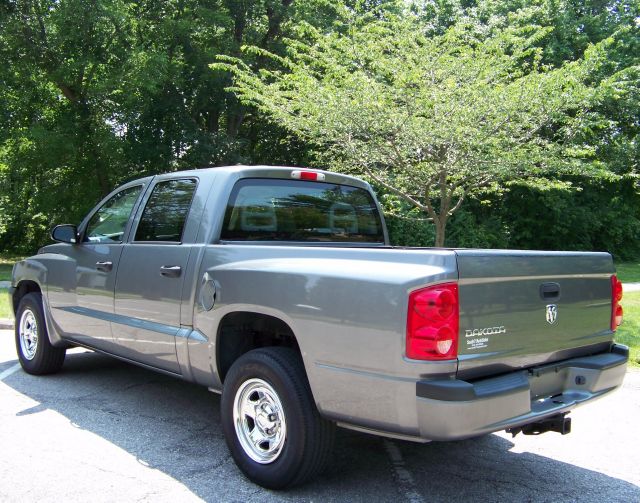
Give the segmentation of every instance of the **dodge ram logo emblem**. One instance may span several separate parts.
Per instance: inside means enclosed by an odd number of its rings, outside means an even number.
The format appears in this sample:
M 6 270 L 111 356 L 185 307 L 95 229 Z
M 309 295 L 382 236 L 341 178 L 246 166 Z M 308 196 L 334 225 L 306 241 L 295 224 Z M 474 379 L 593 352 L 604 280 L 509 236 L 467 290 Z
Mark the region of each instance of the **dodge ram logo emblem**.
M 549 324 L 553 324 L 555 323 L 557 319 L 558 309 L 557 305 L 553 304 L 551 304 L 546 306 L 546 320 Z

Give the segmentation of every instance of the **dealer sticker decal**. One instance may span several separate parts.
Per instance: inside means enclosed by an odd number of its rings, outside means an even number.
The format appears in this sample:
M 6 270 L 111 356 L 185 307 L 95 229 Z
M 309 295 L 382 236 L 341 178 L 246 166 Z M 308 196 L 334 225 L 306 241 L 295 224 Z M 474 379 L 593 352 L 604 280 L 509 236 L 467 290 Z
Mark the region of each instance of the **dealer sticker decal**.
M 488 327 L 480 329 L 469 329 L 465 330 L 465 336 L 467 344 L 467 349 L 472 349 L 472 350 L 485 348 L 488 346 L 489 336 L 493 335 L 506 334 L 506 330 L 505 326 L 497 326 L 495 327 Z

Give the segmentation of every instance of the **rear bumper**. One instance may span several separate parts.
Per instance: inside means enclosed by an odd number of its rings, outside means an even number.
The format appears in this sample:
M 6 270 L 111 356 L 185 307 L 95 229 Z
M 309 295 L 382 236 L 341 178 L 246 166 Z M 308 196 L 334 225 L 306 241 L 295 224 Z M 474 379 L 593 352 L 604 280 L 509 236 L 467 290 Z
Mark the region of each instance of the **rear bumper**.
M 420 381 L 416 383 L 417 414 L 420 437 L 432 440 L 455 440 L 527 424 L 568 411 L 588 401 L 598 398 L 620 386 L 624 378 L 629 352 L 627 346 L 613 345 L 611 352 L 572 359 L 473 382 L 458 380 L 440 380 Z

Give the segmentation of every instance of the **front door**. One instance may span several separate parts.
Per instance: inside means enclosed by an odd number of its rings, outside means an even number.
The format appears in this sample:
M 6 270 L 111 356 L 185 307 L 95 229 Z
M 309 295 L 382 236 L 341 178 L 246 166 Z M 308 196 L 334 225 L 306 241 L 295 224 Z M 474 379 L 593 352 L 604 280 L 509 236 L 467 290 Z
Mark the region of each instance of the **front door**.
M 52 316 L 58 328 L 64 336 L 90 346 L 109 351 L 114 347 L 110 324 L 114 311 L 114 293 L 116 273 L 123 248 L 123 240 L 128 229 L 129 219 L 143 188 L 143 183 L 124 188 L 112 195 L 90 215 L 86 224 L 80 228 L 81 242 L 76 244 L 66 244 L 56 245 L 56 252 L 68 257 L 64 284 L 58 282 L 52 277 L 49 282 L 49 298 Z

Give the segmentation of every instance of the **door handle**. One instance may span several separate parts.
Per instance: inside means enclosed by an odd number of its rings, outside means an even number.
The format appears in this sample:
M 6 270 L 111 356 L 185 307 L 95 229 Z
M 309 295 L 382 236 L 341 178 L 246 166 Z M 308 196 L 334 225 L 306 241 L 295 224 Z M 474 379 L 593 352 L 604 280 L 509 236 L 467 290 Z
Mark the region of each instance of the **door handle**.
M 160 273 L 162 276 L 169 277 L 179 277 L 181 274 L 181 267 L 179 266 L 161 266 L 160 269 Z
M 98 261 L 100 262 L 96 262 L 96 269 L 103 272 L 109 272 L 111 271 L 113 266 L 112 262 L 108 261 L 102 262 Z
M 548 301 L 552 300 L 556 300 L 560 298 L 560 286 L 558 283 L 550 282 L 548 283 L 543 283 L 540 287 L 540 296 L 542 300 Z

